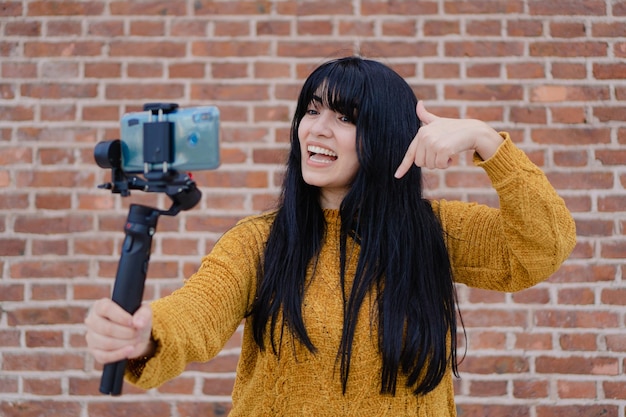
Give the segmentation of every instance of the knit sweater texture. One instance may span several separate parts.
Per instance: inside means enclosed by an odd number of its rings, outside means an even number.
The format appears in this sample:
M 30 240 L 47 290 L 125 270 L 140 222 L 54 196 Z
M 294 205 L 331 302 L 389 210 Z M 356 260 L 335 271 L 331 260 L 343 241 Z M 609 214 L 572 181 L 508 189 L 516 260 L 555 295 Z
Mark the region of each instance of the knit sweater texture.
M 235 385 L 232 395 L 233 406 L 230 416 L 395 416 L 444 417 L 456 416 L 452 371 L 448 371 L 438 387 L 426 395 L 416 397 L 400 375 L 395 396 L 380 393 L 381 360 L 375 323 L 370 320 L 375 304 L 366 301 L 361 309 L 355 333 L 347 392 L 343 395 L 337 358 L 343 323 L 343 306 L 341 285 L 339 279 L 339 214 L 337 210 L 324 210 L 328 229 L 315 270 L 306 289 L 302 310 L 307 332 L 317 351 L 312 353 L 288 335 L 282 338 L 279 356 L 268 349 L 261 351 L 254 341 L 251 326 L 245 323 Z M 455 281 L 472 287 L 511 292 L 528 288 L 548 278 L 569 255 L 575 244 L 575 227 L 571 215 L 542 172 L 503 134 L 505 140 L 493 157 L 483 162 L 476 154 L 473 162 L 485 170 L 499 196 L 500 209 L 472 203 L 440 200 L 432 201 L 433 210 L 442 225 Z M 257 271 L 275 213 L 247 217 L 223 235 L 203 261 L 199 270 L 171 295 L 153 302 L 153 337 L 157 345 L 156 353 L 149 360 L 130 360 L 126 374 L 127 380 L 145 389 L 156 387 L 180 374 L 190 362 L 205 362 L 217 355 L 245 318 L 255 298 Z M 355 271 L 356 258 L 354 262 L 346 270 Z

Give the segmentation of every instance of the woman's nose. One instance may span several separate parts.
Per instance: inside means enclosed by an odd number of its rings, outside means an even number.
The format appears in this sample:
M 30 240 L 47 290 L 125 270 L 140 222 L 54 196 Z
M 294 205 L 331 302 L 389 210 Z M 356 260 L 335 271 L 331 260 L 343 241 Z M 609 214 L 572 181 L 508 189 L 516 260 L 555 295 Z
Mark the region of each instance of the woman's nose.
M 323 110 L 316 118 L 311 127 L 311 131 L 314 135 L 319 136 L 330 137 L 332 134 L 332 129 L 330 128 L 330 124 L 332 121 L 332 116 L 333 112 L 327 110 Z

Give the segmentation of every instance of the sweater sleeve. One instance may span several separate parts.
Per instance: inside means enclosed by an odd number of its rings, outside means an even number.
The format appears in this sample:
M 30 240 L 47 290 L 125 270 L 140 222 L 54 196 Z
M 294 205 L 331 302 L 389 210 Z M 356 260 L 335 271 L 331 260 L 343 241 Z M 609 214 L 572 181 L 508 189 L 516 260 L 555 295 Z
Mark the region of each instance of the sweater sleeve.
M 208 255 L 204 257 L 199 270 L 186 281 L 184 286 L 163 298 L 152 302 L 153 318 L 152 336 L 157 346 L 154 356 L 146 360 L 137 359 L 129 361 L 125 376 L 128 381 L 144 389 L 154 388 L 182 373 L 189 362 L 205 362 L 216 356 L 236 330 L 244 318 L 254 297 L 256 282 L 256 273 L 264 244 L 265 226 L 262 221 L 242 220 L 239 224 L 222 236 Z
M 557 270 L 570 254 L 576 242 L 575 224 L 570 213 L 542 171 L 532 163 L 524 153 L 514 145 L 507 134 L 503 133 L 504 141 L 494 156 L 484 162 L 475 154 L 474 163 L 486 171 L 499 198 L 500 208 L 496 209 L 474 203 L 439 201 L 433 201 L 433 209 L 440 219 L 444 232 L 455 280 L 472 287 L 511 292 L 525 289 L 546 279 Z

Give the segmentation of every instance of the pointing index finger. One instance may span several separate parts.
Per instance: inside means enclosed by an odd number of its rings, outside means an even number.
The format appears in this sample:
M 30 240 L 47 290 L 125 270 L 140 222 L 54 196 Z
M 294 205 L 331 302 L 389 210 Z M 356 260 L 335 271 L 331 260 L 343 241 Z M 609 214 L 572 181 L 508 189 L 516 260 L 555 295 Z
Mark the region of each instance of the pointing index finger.
M 408 171 L 414 162 L 415 158 L 416 151 L 417 145 L 417 139 L 414 139 L 410 144 L 404 157 L 401 163 L 394 174 L 394 177 L 399 179 L 405 175 Z

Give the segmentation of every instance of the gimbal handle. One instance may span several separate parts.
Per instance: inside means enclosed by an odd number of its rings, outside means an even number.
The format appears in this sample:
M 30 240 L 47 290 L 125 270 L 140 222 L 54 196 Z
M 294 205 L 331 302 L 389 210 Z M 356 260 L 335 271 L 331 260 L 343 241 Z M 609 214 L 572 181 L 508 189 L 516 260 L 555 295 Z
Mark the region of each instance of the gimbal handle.
M 121 254 L 112 295 L 112 300 L 118 304 L 126 311 L 133 314 L 139 309 L 143 298 L 144 287 L 151 250 L 152 238 L 155 232 L 159 215 L 162 211 L 141 205 L 132 204 L 129 209 L 129 214 L 124 229 L 126 235 L 122 247 Z M 99 389 L 101 393 L 111 395 L 121 395 L 123 380 L 127 359 L 113 363 L 109 363 L 104 366 Z

